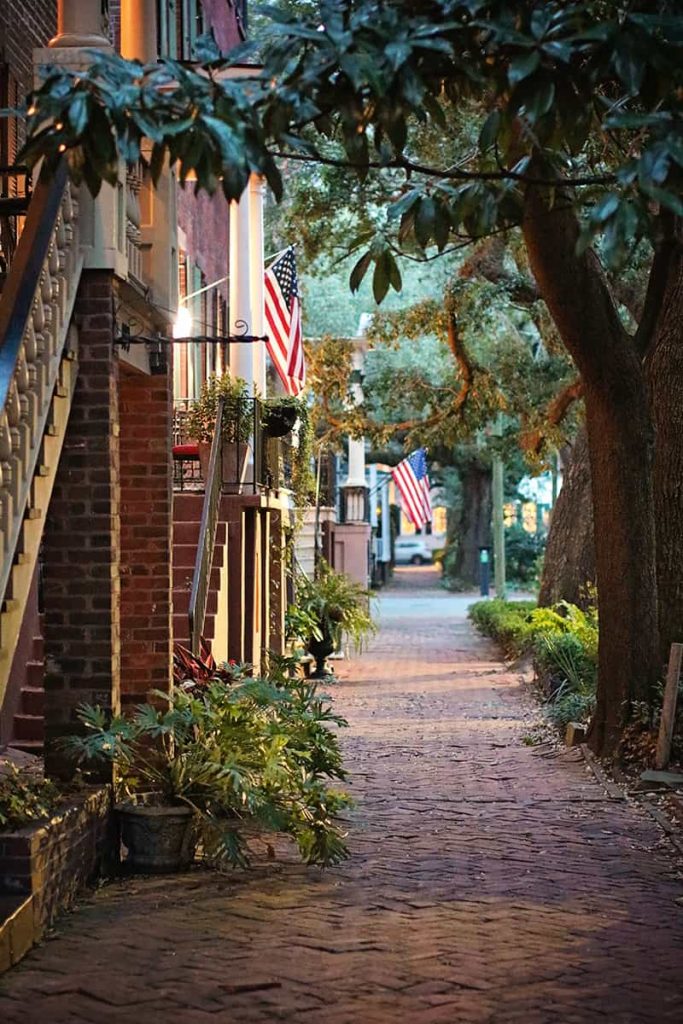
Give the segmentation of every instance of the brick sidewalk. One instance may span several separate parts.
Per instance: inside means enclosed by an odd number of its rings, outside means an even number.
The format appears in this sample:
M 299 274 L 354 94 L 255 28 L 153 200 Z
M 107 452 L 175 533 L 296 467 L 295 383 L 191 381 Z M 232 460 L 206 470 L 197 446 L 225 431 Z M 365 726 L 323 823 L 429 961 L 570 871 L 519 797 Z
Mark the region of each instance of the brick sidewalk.
M 627 802 L 609 799 L 574 751 L 555 757 L 522 744 L 530 709 L 514 675 L 505 672 L 488 643 L 475 636 L 461 615 L 464 602 L 421 585 L 412 592 L 406 574 L 401 585 L 382 599 L 382 632 L 364 657 L 342 665 L 335 697 L 352 724 L 345 743 L 359 806 L 350 824 L 351 862 L 323 873 L 286 861 L 255 868 L 249 875 L 220 876 L 198 870 L 185 877 L 118 882 L 104 888 L 60 924 L 59 933 L 6 978 L 0 996 L 2 1024 L 58 1024 L 62 1022 L 170 1024 L 287 1022 L 291 1024 L 407 1024 L 621 1022 L 683 1021 L 683 907 L 675 902 L 683 893 L 669 850 L 651 819 Z

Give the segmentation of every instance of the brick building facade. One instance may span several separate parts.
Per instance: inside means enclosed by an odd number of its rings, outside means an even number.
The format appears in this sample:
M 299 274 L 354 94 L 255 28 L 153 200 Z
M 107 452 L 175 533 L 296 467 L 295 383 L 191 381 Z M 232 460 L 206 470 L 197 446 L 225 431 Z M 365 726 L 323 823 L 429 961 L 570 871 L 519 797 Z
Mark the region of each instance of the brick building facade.
M 92 250 L 86 260 L 73 313 L 73 327 L 78 336 L 78 377 L 43 532 L 40 569 L 29 596 L 8 689 L 0 687 L 0 744 L 18 739 L 26 750 L 42 749 L 44 708 L 46 769 L 57 776 L 65 770 L 58 738 L 73 728 L 76 706 L 87 701 L 114 708 L 140 702 L 151 689 L 168 689 L 171 681 L 173 503 L 171 445 L 173 426 L 173 351 L 167 351 L 166 372 L 152 374 L 144 347 L 125 352 L 115 343 L 122 331 L 170 334 L 175 313 L 176 283 L 155 279 L 161 251 L 173 277 L 178 278 L 178 232 L 183 240 L 182 263 L 190 290 L 228 275 L 228 208 L 224 197 L 197 197 L 167 185 L 167 197 L 153 194 L 143 175 L 128 172 L 123 224 L 112 233 L 124 241 L 121 253 Z M 6 104 L 23 102 L 34 81 L 36 47 L 41 47 L 38 63 L 73 57 L 77 47 L 45 49 L 58 30 L 58 0 L 0 0 L 0 48 Z M 173 4 L 158 0 L 153 38 L 144 40 L 150 60 L 161 49 L 171 56 L 189 57 L 194 36 L 212 27 L 220 46 L 228 48 L 241 38 L 237 7 L 228 0 L 182 0 Z M 94 27 L 119 48 L 123 32 L 134 32 L 149 14 L 149 0 L 126 0 L 127 29 L 120 0 L 107 4 L 91 0 L 90 37 Z M 197 308 L 202 311 L 201 333 L 216 333 L 227 328 L 227 285 L 206 294 Z M 38 632 L 44 654 L 44 694 L 35 693 L 36 665 L 27 683 L 27 655 Z M 22 134 L 18 117 L 1 128 L 3 161 L 11 165 Z M 73 15 L 71 27 L 80 28 L 86 4 L 61 0 L 62 18 Z M 104 197 L 100 218 L 116 217 L 121 205 Z M 92 202 L 85 196 L 79 216 L 92 217 Z M 202 373 L 211 368 L 205 352 L 201 354 Z M 31 714 L 23 714 L 29 696 Z

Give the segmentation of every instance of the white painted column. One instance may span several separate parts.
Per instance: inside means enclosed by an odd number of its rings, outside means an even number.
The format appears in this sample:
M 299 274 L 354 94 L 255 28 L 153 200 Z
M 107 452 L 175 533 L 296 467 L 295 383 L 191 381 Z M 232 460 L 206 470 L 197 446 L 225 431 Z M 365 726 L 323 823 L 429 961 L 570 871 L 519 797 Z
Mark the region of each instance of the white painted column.
M 230 202 L 229 293 L 230 297 L 229 322 L 229 334 L 245 334 L 244 323 L 248 329 L 246 333 L 252 333 L 253 318 L 251 292 L 249 190 L 246 189 L 239 202 Z M 230 365 L 232 376 L 242 378 L 247 382 L 250 394 L 254 394 L 254 361 L 253 344 L 235 343 L 230 346 Z
M 365 487 L 365 438 L 358 439 L 348 438 L 348 475 L 344 487 Z M 352 356 L 352 369 L 360 375 L 364 364 L 364 354 L 362 345 L 357 345 Z M 354 405 L 360 405 L 363 400 L 362 384 L 358 380 L 350 387 Z
M 254 174 L 250 177 L 249 190 L 249 230 L 250 252 L 250 282 L 252 321 L 250 325 L 252 335 L 262 336 L 265 332 L 264 299 L 264 238 L 263 211 L 264 181 L 261 176 Z M 266 397 L 266 351 L 264 342 L 254 342 L 253 348 L 254 386 L 256 393 Z
M 387 562 L 391 561 L 391 523 L 390 498 L 390 478 L 385 476 L 381 488 L 381 531 L 382 551 L 381 555 L 382 561 Z
M 111 44 L 108 35 L 108 15 L 103 9 L 102 0 L 59 0 L 57 16 L 57 34 L 49 43 L 50 48 L 83 47 L 100 47 Z
M 367 490 L 365 476 L 365 438 L 356 439 L 349 436 L 348 441 L 348 474 L 343 486 L 346 502 L 346 522 L 364 522 Z M 352 399 L 355 405 L 362 404 L 363 398 L 361 378 L 364 362 L 365 340 L 362 333 L 356 341 L 352 359 L 352 367 L 358 379 L 354 382 L 351 388 Z
M 120 13 L 121 37 L 121 55 L 127 59 L 136 59 L 144 63 L 151 63 L 157 59 L 157 0 L 121 0 Z

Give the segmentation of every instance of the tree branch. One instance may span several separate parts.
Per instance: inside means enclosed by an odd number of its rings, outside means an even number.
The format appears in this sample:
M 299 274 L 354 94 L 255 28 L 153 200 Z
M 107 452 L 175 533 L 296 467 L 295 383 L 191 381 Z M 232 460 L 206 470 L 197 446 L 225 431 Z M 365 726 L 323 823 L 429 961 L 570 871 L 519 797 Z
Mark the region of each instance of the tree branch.
M 655 253 L 650 270 L 642 311 L 634 339 L 634 343 L 638 353 L 645 358 L 655 334 L 655 330 L 667 284 L 669 272 L 677 247 L 680 243 L 675 236 L 675 218 L 673 214 L 663 212 L 660 217 L 663 228 L 663 234 L 655 249 Z
M 463 344 L 454 312 L 450 311 L 448 317 L 447 339 L 449 348 L 458 366 L 463 383 L 462 387 L 455 400 L 453 408 L 454 413 L 461 411 L 467 400 L 471 389 L 474 377 L 474 365 Z
M 602 267 L 595 253 L 589 249 L 579 254 L 577 250 L 580 228 L 576 214 L 568 206 L 561 209 L 551 203 L 548 191 L 531 186 L 525 191 L 522 227 L 532 273 L 562 339 L 586 384 L 602 385 L 606 371 L 612 373 L 615 365 L 623 364 L 629 350 L 635 356 L 630 337 L 622 325 Z
M 557 426 L 561 423 L 574 403 L 583 397 L 583 384 L 580 378 L 576 378 L 559 393 L 551 402 L 545 414 L 543 426 L 537 428 L 524 434 L 521 439 L 522 446 L 532 454 L 539 455 L 545 436 L 546 428 Z
M 515 181 L 527 185 L 553 187 L 578 187 L 603 186 L 613 184 L 617 180 L 615 174 L 589 175 L 559 178 L 532 176 L 506 169 L 499 171 L 467 171 L 460 168 L 437 168 L 420 164 L 403 157 L 397 157 L 389 161 L 369 160 L 365 162 L 354 162 L 344 158 L 327 157 L 320 154 L 304 154 L 268 149 L 268 154 L 274 158 L 344 168 L 351 170 L 384 169 L 398 169 L 441 180 L 451 180 L 477 182 L 488 181 Z

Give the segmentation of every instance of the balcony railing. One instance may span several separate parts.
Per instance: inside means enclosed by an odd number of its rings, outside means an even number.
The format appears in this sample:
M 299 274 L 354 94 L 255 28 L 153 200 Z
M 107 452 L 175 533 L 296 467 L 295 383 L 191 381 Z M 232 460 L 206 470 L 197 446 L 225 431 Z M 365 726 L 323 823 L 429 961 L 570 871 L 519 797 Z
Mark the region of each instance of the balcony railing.
M 142 163 L 138 163 L 128 168 L 126 173 L 125 234 L 126 254 L 128 262 L 128 274 L 136 283 L 142 283 L 143 278 L 142 263 L 142 241 L 140 195 L 144 174 Z
M 257 398 L 249 398 L 249 437 L 232 442 L 228 441 L 229 437 L 239 437 L 238 423 L 225 422 L 219 470 L 223 493 L 259 493 L 284 489 L 291 476 L 288 472 L 286 448 L 281 439 L 268 436 L 263 424 L 263 405 Z M 176 490 L 205 490 L 211 444 L 199 444 L 188 434 L 188 418 L 195 399 L 180 399 L 175 401 L 173 428 L 174 486 Z

